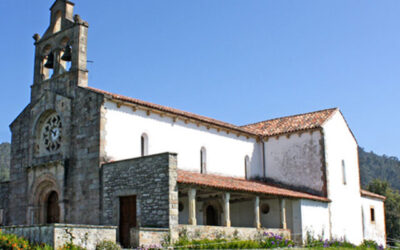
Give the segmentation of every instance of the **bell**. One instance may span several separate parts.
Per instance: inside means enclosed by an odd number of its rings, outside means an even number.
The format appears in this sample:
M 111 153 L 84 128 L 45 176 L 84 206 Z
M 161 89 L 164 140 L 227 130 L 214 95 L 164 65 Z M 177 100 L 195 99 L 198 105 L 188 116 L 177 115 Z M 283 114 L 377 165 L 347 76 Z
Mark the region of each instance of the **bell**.
M 53 53 L 50 53 L 47 58 L 47 61 L 45 65 L 44 66 L 44 67 L 49 68 L 51 68 L 49 69 L 53 68 L 54 61 L 54 57 Z
M 62 60 L 67 61 L 71 61 L 71 48 L 68 44 L 65 48 L 63 56 L 61 58 Z

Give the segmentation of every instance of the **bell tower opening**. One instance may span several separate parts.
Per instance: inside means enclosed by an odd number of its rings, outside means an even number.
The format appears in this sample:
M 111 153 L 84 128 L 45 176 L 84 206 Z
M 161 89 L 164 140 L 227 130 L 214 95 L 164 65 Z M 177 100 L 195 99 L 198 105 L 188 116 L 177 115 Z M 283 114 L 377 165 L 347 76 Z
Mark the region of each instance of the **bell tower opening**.
M 31 101 L 35 101 L 41 97 L 46 90 L 61 92 L 70 90 L 72 86 L 79 86 L 86 87 L 88 79 L 87 60 L 87 41 L 88 23 L 81 19 L 79 15 L 73 15 L 73 10 L 74 4 L 67 0 L 56 0 L 50 9 L 50 23 L 48 28 L 42 37 L 38 34 L 33 35 L 36 47 L 35 54 L 34 79 L 32 87 L 31 97 Z M 65 77 L 67 73 L 69 77 Z

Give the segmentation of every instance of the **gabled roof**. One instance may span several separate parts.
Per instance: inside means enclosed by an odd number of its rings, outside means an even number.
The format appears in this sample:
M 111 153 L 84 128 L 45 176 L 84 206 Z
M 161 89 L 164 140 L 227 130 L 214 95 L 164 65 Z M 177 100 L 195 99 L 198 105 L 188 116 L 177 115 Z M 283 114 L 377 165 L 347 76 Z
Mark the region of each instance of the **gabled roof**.
M 224 190 L 243 192 L 247 192 L 261 194 L 284 197 L 293 198 L 307 199 L 325 202 L 330 202 L 329 198 L 309 194 L 307 193 L 290 190 L 273 186 L 260 181 L 256 181 L 248 180 L 242 178 L 238 178 L 230 177 L 208 174 L 203 174 L 181 170 L 178 170 L 178 175 L 177 182 L 183 184 L 188 184 L 197 186 L 201 186 Z
M 190 119 L 201 122 L 203 122 L 225 128 L 237 131 L 238 132 L 250 135 L 257 136 L 257 133 L 254 133 L 244 128 L 231 124 L 207 117 L 184 111 L 164 106 L 144 101 L 138 99 L 112 93 L 102 90 L 90 87 L 85 87 L 85 89 L 104 95 L 111 99 L 138 105 L 144 107 L 172 114 L 173 115 L 184 117 Z
M 329 119 L 339 108 L 330 108 L 332 109 L 327 109 L 313 112 L 295 115 L 272 119 L 252 124 L 242 126 L 242 128 L 246 128 L 254 133 L 260 134 L 264 136 L 271 136 L 304 130 L 313 129 L 322 127 L 325 121 Z
M 386 197 L 384 196 L 373 193 L 366 190 L 361 190 L 360 193 L 361 191 L 361 196 L 373 198 L 379 199 L 384 201 L 385 199 L 386 201 Z
M 271 136 L 322 127 L 325 121 L 329 119 L 335 112 L 339 110 L 338 108 L 333 108 L 307 113 L 277 118 L 243 126 L 238 126 L 211 118 L 180 110 L 161 105 L 156 104 L 125 96 L 90 87 L 83 87 L 86 89 L 103 95 L 106 97 L 116 101 L 124 102 L 167 113 L 197 122 L 202 122 L 228 129 L 251 136 Z

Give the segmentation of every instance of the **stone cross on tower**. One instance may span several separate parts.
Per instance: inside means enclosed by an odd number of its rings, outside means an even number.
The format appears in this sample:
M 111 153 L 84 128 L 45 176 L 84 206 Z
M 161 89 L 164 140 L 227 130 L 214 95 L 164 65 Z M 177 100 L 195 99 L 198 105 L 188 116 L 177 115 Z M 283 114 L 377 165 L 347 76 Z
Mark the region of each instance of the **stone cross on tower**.
M 56 0 L 50 9 L 51 13 L 50 24 L 43 36 L 36 34 L 33 36 L 36 48 L 35 52 L 34 75 L 34 80 L 31 93 L 31 102 L 36 101 L 47 90 L 66 93 L 75 86 L 87 86 L 88 79 L 87 62 L 87 39 L 88 23 L 84 21 L 77 15 L 73 16 L 74 3 L 67 0 Z

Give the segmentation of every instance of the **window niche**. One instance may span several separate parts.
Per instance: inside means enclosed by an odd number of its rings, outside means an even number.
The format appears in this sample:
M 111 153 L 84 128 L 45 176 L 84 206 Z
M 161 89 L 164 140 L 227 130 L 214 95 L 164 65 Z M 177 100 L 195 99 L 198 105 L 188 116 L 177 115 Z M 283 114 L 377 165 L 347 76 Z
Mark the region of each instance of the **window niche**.
M 145 156 L 148 155 L 148 137 L 146 133 L 143 133 L 141 136 L 141 156 Z
M 375 211 L 374 207 L 370 207 L 370 219 L 371 223 L 375 223 Z
M 200 173 L 204 174 L 207 173 L 207 163 L 206 148 L 204 147 L 202 147 L 200 151 Z
M 248 155 L 246 155 L 244 159 L 244 165 L 245 175 L 245 179 L 249 179 L 250 173 L 249 174 L 250 168 L 250 160 Z
M 345 186 L 347 183 L 346 174 L 346 170 L 345 161 L 343 160 L 341 161 L 342 169 L 342 181 Z

